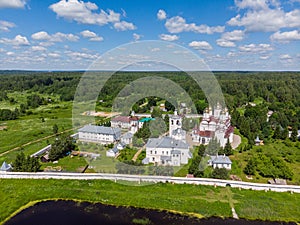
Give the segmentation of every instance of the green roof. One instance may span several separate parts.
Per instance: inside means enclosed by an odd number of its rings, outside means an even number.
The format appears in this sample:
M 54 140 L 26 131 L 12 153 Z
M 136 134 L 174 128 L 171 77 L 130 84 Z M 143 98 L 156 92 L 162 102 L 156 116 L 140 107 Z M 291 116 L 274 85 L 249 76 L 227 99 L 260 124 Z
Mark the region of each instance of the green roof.
M 145 118 L 143 118 L 138 121 L 141 122 L 148 122 L 152 120 L 155 120 L 155 118 L 151 118 L 147 117 Z

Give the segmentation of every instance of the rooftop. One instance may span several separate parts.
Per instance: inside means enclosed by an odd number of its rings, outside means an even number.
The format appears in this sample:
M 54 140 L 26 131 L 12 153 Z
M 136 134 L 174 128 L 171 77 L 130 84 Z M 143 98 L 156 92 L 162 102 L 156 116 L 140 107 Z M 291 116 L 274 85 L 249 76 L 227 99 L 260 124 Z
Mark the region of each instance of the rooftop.
M 215 156 L 210 156 L 210 158 L 209 162 L 212 162 L 214 164 L 232 164 L 231 160 L 229 159 L 230 158 L 224 155 L 217 155 Z
M 102 126 L 90 125 L 85 125 L 85 126 L 79 129 L 78 131 L 81 132 L 93 133 L 100 134 L 104 134 L 120 136 L 121 131 L 120 128 L 115 128 Z
M 182 141 L 174 139 L 170 137 L 164 137 L 160 138 L 149 138 L 148 143 L 147 141 L 146 147 L 155 148 L 168 148 L 185 149 L 189 148 L 189 145 L 186 143 Z

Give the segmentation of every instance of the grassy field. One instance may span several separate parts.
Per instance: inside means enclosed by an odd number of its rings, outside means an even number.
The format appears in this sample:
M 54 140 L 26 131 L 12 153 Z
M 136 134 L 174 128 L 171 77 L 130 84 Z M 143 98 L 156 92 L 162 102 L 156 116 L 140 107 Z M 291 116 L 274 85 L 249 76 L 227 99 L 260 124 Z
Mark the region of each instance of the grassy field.
M 299 208 L 300 194 L 280 193 L 222 188 L 216 188 L 208 186 L 166 184 L 157 184 L 138 186 L 137 184 L 133 185 L 125 185 L 109 181 L 99 180 L 80 181 L 78 180 L 30 180 L 0 179 L 0 221 L 3 221 L 23 206 L 34 201 L 40 201 L 50 199 L 71 199 L 83 201 L 98 202 L 108 204 L 122 206 L 130 206 L 173 211 L 193 215 L 200 217 L 207 217 L 216 216 L 224 218 L 232 217 L 231 210 L 231 206 L 234 206 L 240 218 L 256 219 L 278 221 L 291 221 L 300 222 L 300 213 Z

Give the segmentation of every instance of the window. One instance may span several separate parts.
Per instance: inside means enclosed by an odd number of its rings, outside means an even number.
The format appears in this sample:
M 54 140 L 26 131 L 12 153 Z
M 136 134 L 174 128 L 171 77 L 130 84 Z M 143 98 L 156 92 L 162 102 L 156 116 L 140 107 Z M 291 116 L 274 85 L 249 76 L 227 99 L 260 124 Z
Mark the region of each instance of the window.
M 168 155 L 168 151 L 166 151 L 167 156 Z
M 155 151 L 155 154 L 157 154 L 157 151 Z
M 164 154 L 164 151 L 162 151 L 162 154 Z
M 151 149 L 150 154 L 152 154 L 152 150 Z
M 154 158 L 153 156 L 152 161 L 155 161 L 155 157 Z

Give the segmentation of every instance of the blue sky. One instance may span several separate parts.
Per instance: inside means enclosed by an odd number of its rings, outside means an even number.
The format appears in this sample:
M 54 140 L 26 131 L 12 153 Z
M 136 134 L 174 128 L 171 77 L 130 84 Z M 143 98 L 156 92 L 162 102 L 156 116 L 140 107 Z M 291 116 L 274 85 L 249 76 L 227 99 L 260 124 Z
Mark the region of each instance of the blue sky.
M 212 70 L 300 70 L 300 0 L 184 0 L 159 0 L 105 0 L 99 1 L 91 0 L 0 0 L 0 69 L 57 70 L 72 70 L 85 69 L 102 54 L 123 44 L 147 40 L 161 40 L 180 45 L 199 55 Z

